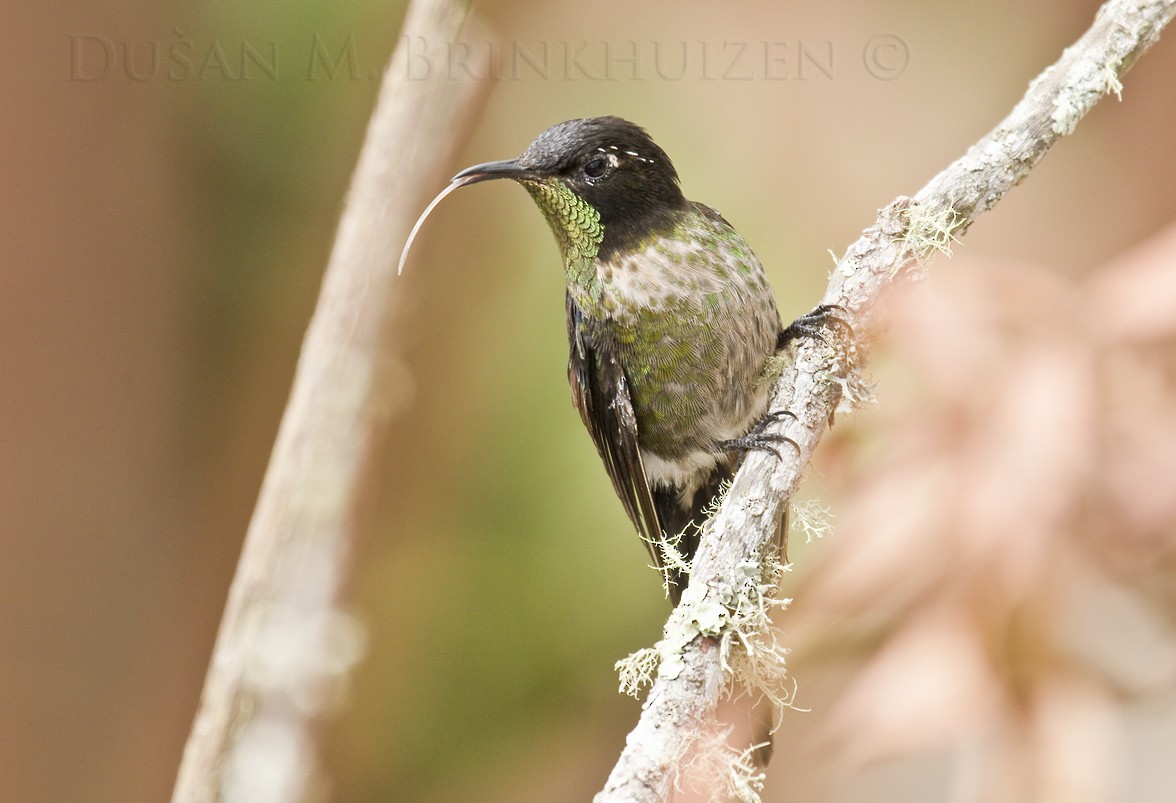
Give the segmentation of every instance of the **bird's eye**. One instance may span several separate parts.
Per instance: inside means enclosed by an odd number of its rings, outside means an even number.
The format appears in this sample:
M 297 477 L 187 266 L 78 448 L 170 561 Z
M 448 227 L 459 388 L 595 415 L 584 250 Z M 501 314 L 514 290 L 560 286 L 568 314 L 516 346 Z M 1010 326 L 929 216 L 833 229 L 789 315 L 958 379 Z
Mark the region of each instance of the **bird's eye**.
M 586 177 L 593 180 L 603 178 L 609 171 L 611 166 L 609 160 L 603 156 L 599 156 L 592 159 L 585 164 L 583 168 L 583 172 Z

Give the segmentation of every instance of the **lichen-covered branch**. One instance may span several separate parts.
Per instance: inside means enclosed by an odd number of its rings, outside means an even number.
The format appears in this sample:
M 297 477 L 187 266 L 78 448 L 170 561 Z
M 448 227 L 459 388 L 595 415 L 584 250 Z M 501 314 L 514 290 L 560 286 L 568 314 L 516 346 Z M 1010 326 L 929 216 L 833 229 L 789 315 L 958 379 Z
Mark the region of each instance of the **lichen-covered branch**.
M 337 604 L 363 517 L 374 459 L 389 421 L 404 401 L 404 369 L 388 339 L 397 315 L 399 294 L 392 292 L 397 252 L 428 189 L 442 179 L 440 172 L 467 126 L 480 84 L 411 65 L 403 43 L 389 62 L 352 182 L 314 315 L 306 334 L 293 386 L 230 592 L 196 719 L 187 742 L 172 803 L 292 803 L 321 789 L 312 729 L 335 688 L 362 652 L 362 630 Z M 455 0 L 415 0 L 408 9 L 401 42 L 455 41 L 466 14 L 466 4 Z
M 724 613 L 740 593 L 759 594 L 775 559 L 775 531 L 830 418 L 841 400 L 855 396 L 854 373 L 864 354 L 865 343 L 838 343 L 832 331 L 827 344 L 811 340 L 798 345 L 795 359 L 779 380 L 771 409 L 790 410 L 798 419 L 784 419 L 779 429 L 798 445 L 779 459 L 763 453 L 750 453 L 721 507 L 703 534 L 688 587 L 668 622 L 656 653 L 642 652 L 645 667 L 658 665 L 643 713 L 605 787 L 594 803 L 650 802 L 670 800 L 682 755 L 713 723 L 717 702 L 734 680 L 725 660 L 726 647 L 757 635 L 731 632 L 747 620 Z M 846 251 L 832 274 L 822 303 L 841 306 L 843 318 L 860 334 L 868 331 L 873 306 L 885 289 L 951 243 L 1026 176 L 1056 141 L 1073 132 L 1081 119 L 1104 95 L 1121 93 L 1121 77 L 1153 42 L 1176 12 L 1176 1 L 1112 0 L 1101 7 L 1090 29 L 1030 85 L 1024 97 L 1003 121 L 912 197 L 899 197 L 880 212 L 877 221 Z M 740 793 L 745 800 L 757 800 L 753 783 Z

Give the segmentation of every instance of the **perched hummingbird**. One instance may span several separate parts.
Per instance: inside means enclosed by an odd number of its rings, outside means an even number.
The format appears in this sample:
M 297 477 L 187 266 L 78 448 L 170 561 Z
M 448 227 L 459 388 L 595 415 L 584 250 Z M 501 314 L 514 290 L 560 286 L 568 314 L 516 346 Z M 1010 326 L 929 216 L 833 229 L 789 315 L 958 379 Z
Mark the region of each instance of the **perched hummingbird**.
M 601 456 L 620 499 L 659 568 L 666 572 L 669 597 L 676 604 L 688 578 L 667 564 L 661 544 L 669 541 L 686 559 L 693 556 L 707 508 L 748 448 L 772 449 L 787 438 L 766 434 L 770 390 L 769 360 L 795 336 L 811 333 L 826 310 L 820 308 L 787 327 L 783 326 L 762 265 L 748 244 L 716 210 L 685 198 L 671 159 L 639 125 L 611 116 L 566 121 L 541 133 L 518 158 L 475 165 L 456 174 L 448 190 L 492 179 L 513 179 L 527 190 L 545 216 L 558 242 L 566 280 L 566 315 L 570 349 L 568 374 L 574 403 Z

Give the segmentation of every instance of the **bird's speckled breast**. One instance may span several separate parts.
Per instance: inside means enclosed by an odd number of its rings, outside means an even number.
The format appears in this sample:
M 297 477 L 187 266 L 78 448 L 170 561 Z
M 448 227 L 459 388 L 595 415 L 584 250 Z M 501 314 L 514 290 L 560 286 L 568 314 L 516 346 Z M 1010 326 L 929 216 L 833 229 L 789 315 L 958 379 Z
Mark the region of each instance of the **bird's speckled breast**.
M 742 435 L 765 411 L 768 389 L 762 379 L 766 360 L 773 355 L 781 321 L 761 264 L 743 238 L 713 211 L 696 205 L 673 230 L 652 236 L 639 250 L 595 265 L 602 289 L 599 302 L 587 311 L 599 319 L 618 343 L 621 360 L 629 380 L 643 451 L 669 461 L 693 458 L 712 465 L 716 442 Z

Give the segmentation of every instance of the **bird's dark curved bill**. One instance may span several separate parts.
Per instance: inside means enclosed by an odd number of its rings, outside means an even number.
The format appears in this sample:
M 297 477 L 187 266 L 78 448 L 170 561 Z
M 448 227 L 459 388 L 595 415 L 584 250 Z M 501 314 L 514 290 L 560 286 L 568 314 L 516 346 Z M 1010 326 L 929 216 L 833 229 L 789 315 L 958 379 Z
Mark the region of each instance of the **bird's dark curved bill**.
M 493 179 L 508 178 L 517 180 L 529 177 L 532 173 L 519 165 L 517 160 L 511 159 L 485 163 L 472 166 L 461 171 L 452 179 L 452 183 L 458 183 L 462 186 Z
M 412 228 L 404 246 L 398 265 L 397 274 L 400 275 L 403 271 L 410 248 L 424 222 L 438 204 L 451 193 L 459 188 L 483 181 L 502 178 L 523 179 L 529 175 L 529 171 L 519 166 L 516 160 L 512 159 L 485 163 L 466 168 L 453 177 L 450 182 L 427 206 Z

